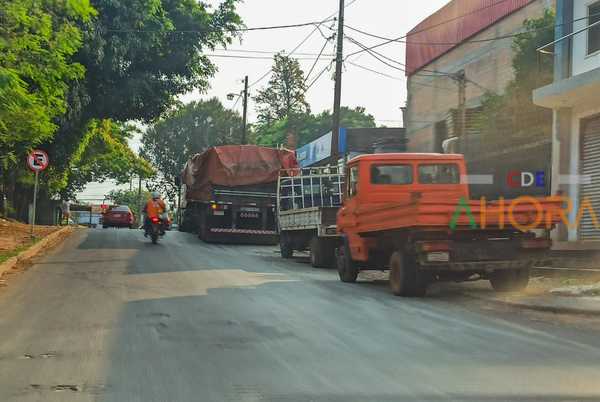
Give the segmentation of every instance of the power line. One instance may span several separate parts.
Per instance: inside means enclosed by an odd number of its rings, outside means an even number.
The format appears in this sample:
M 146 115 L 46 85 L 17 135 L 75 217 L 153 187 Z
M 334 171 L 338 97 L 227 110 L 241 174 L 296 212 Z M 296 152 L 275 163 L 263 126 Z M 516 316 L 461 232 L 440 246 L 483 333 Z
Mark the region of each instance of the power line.
M 344 36 L 354 44 L 363 49 L 370 55 L 382 63 L 389 67 L 406 73 L 407 72 L 405 64 L 399 61 L 393 59 L 374 50 L 370 49 L 365 45 L 352 38 L 347 35 Z M 432 74 L 415 73 L 414 75 L 426 76 L 430 77 L 443 76 L 451 76 L 453 74 L 434 70 L 422 69 L 420 71 L 431 73 Z M 398 67 L 389 63 L 386 60 L 399 65 L 402 67 Z
M 311 38 L 314 33 L 318 31 L 320 26 L 326 22 L 333 21 L 332 17 L 336 17 L 337 13 L 338 12 L 334 12 L 319 23 L 315 27 L 292 51 L 288 55 L 288 57 L 292 55 Z M 264 80 L 272 71 L 272 69 L 270 69 L 258 79 L 250 84 L 249 88 L 253 87 Z M 346 6 L 346 8 L 352 5 L 359 0 L 351 0 Z
M 333 61 L 331 61 L 329 65 L 324 68 L 316 77 L 306 88 L 304 92 L 305 95 L 311 87 L 324 75 L 326 71 L 328 71 L 331 67 L 333 63 Z
M 346 63 L 381 76 L 395 80 L 400 81 L 405 81 L 405 79 L 398 77 L 393 76 L 376 70 L 363 66 L 351 61 L 346 61 Z M 414 80 L 410 82 L 413 85 L 437 89 L 454 92 L 454 89 L 432 85 L 416 82 Z
M 307 82 L 314 69 L 319 61 L 319 57 L 320 58 L 329 42 L 330 38 L 326 38 L 325 41 L 325 42 L 319 54 L 311 67 L 304 80 L 304 85 Z
M 533 33 L 556 28 L 561 26 L 568 25 L 600 15 L 600 13 L 592 14 L 585 17 L 581 17 L 567 22 L 523 31 L 491 38 L 479 39 L 473 39 L 460 42 L 417 42 L 405 40 L 409 36 L 413 35 L 422 31 L 407 34 L 405 37 L 398 39 L 393 39 L 370 33 L 360 29 L 351 26 L 345 25 L 345 27 L 353 31 L 375 38 L 392 42 L 414 45 L 431 46 L 449 46 L 473 43 L 481 43 L 501 40 L 518 37 L 524 34 Z
M 237 98 L 232 108 L 233 111 L 235 111 L 237 106 L 243 95 L 242 94 L 241 92 L 240 94 L 238 94 Z
M 347 58 L 356 54 L 362 53 L 368 50 L 372 50 L 379 47 L 384 46 L 390 43 L 396 42 L 400 40 L 405 39 L 410 35 L 413 35 L 433 29 L 446 24 L 466 17 L 470 15 L 498 5 L 504 3 L 509 0 L 501 0 L 496 2 L 462 15 L 446 20 L 428 27 L 426 27 L 420 30 L 410 32 L 407 34 L 393 39 L 389 39 L 384 42 L 378 44 L 361 50 L 348 55 Z
M 351 61 L 347 61 L 345 62 L 349 64 L 369 72 L 388 78 L 399 81 L 404 81 L 404 79 L 387 74 L 370 68 L 365 66 L 360 65 Z
M 274 59 L 272 57 L 264 56 L 255 56 L 233 55 L 211 54 L 206 54 L 207 57 L 229 58 L 236 59 L 247 59 L 266 60 L 270 60 Z M 293 59 L 296 59 L 294 60 L 313 61 L 319 61 L 319 57 L 298 57 Z
M 237 49 L 219 48 L 214 50 L 218 51 L 238 53 L 261 54 L 268 54 L 272 55 L 281 54 L 285 55 L 286 53 L 283 51 L 277 51 L 257 50 Z M 299 56 L 318 56 L 318 53 L 310 53 L 296 52 L 295 54 Z M 335 54 L 323 54 L 323 56 L 328 56 L 333 57 Z
M 175 33 L 197 33 L 220 32 L 224 31 L 229 32 L 248 32 L 255 31 L 274 30 L 296 28 L 319 25 L 334 20 L 330 17 L 320 22 L 308 22 L 295 24 L 279 25 L 247 28 L 227 29 L 214 29 L 192 30 L 174 30 L 165 32 L 170 34 Z M 125 29 L 107 29 L 107 32 L 128 33 L 154 33 L 159 32 L 163 33 L 164 31 L 155 30 Z
M 382 63 L 391 68 L 404 72 L 406 72 L 405 68 L 401 68 L 387 62 L 378 56 L 374 51 L 370 50 L 364 45 L 350 37 L 346 35 L 346 37 L 349 41 L 363 49 L 370 55 Z

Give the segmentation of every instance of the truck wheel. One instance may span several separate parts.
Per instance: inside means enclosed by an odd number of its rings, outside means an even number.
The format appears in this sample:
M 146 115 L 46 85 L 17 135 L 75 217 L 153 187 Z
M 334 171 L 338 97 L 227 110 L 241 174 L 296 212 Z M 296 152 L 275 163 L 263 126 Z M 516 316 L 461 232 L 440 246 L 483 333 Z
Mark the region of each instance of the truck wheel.
M 490 282 L 493 288 L 497 292 L 507 292 L 524 290 L 527 286 L 529 281 L 530 273 L 529 269 L 523 269 L 521 270 L 504 270 L 496 271 L 491 275 Z
M 291 259 L 293 256 L 293 249 L 287 237 L 287 236 L 282 233 L 280 236 L 280 241 L 279 241 L 281 257 L 285 259 Z
M 321 239 L 316 236 L 311 239 L 310 244 L 310 251 L 311 263 L 313 267 L 318 268 L 330 268 L 335 262 L 335 249 L 333 246 L 333 244 L 325 239 Z
M 389 281 L 391 290 L 394 295 L 404 297 L 421 297 L 425 296 L 427 288 L 427 283 L 426 278 L 417 271 L 416 261 L 399 251 L 395 251 L 390 258 L 390 268 Z
M 205 242 L 209 242 L 210 235 L 210 231 L 208 227 L 207 219 L 205 211 L 202 211 L 200 216 L 198 219 L 198 236 L 201 240 Z
M 339 275 L 341 281 L 347 283 L 352 283 L 356 282 L 358 276 L 359 270 L 355 263 L 352 259 L 349 247 L 346 241 L 344 244 L 338 248 L 337 255 L 337 267 Z

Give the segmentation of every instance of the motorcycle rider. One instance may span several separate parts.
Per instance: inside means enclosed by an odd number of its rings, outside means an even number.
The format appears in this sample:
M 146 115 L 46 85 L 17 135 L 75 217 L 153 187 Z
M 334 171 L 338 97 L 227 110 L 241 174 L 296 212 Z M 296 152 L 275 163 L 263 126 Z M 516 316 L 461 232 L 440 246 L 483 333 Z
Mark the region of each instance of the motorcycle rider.
M 149 233 L 150 225 L 152 218 L 157 218 L 161 220 L 161 235 L 164 234 L 164 221 L 163 216 L 166 212 L 166 205 L 158 192 L 154 191 L 151 195 L 151 199 L 149 199 L 144 207 L 145 219 L 144 221 L 145 235 L 147 237 Z

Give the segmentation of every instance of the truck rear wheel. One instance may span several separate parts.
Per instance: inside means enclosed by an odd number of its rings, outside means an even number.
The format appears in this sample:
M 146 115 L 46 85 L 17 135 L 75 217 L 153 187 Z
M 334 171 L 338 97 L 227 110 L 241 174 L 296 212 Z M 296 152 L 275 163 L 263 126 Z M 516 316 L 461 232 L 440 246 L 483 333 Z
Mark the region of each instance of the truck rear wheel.
M 328 268 L 332 267 L 335 263 L 335 250 L 332 243 L 324 239 L 314 236 L 310 242 L 310 251 L 311 263 L 313 267 L 318 268 Z
M 291 244 L 289 241 L 288 236 L 281 232 L 280 237 L 280 241 L 279 241 L 281 257 L 285 259 L 289 259 L 293 257 L 293 249 Z
M 423 276 L 418 273 L 415 259 L 406 256 L 403 252 L 397 251 L 392 254 L 390 261 L 390 268 L 389 281 L 391 290 L 394 295 L 404 297 L 421 297 L 425 296 L 427 287 L 427 282 Z
M 358 276 L 359 270 L 352 258 L 349 247 L 346 240 L 343 245 L 338 248 L 336 261 L 337 263 L 337 268 L 341 282 L 352 283 L 356 282 Z
M 525 289 L 529 282 L 530 273 L 529 269 L 522 269 L 520 270 L 500 270 L 493 273 L 490 278 L 490 282 L 493 288 L 497 292 L 503 292 L 520 291 Z

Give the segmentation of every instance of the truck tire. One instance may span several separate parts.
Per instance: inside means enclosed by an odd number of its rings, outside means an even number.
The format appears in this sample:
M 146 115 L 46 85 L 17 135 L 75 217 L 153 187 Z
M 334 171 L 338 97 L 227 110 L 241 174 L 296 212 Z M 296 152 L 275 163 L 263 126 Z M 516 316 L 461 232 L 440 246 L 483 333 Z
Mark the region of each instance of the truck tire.
M 520 270 L 500 270 L 493 273 L 490 278 L 490 282 L 493 288 L 497 292 L 506 292 L 521 291 L 525 289 L 529 282 L 530 273 L 529 269 L 522 269 Z
M 347 240 L 345 240 L 343 244 L 338 249 L 336 258 L 338 273 L 341 281 L 347 283 L 352 283 L 356 282 L 358 276 L 359 270 L 356 264 L 352 259 L 352 258 Z
M 206 211 L 202 211 L 199 216 L 198 219 L 198 236 L 201 240 L 205 242 L 209 242 L 210 238 L 210 230 L 208 226 Z
M 394 295 L 404 297 L 421 297 L 425 296 L 427 288 L 427 282 L 424 276 L 419 274 L 416 263 L 413 258 L 411 258 L 399 251 L 395 251 L 390 258 L 390 268 L 389 281 L 391 290 Z
M 285 259 L 291 259 L 293 256 L 293 249 L 291 244 L 288 238 L 288 236 L 281 232 L 280 237 L 280 241 L 279 241 L 281 257 Z
M 310 242 L 310 251 L 311 265 L 316 268 L 331 268 L 335 263 L 335 249 L 330 241 L 314 236 Z

